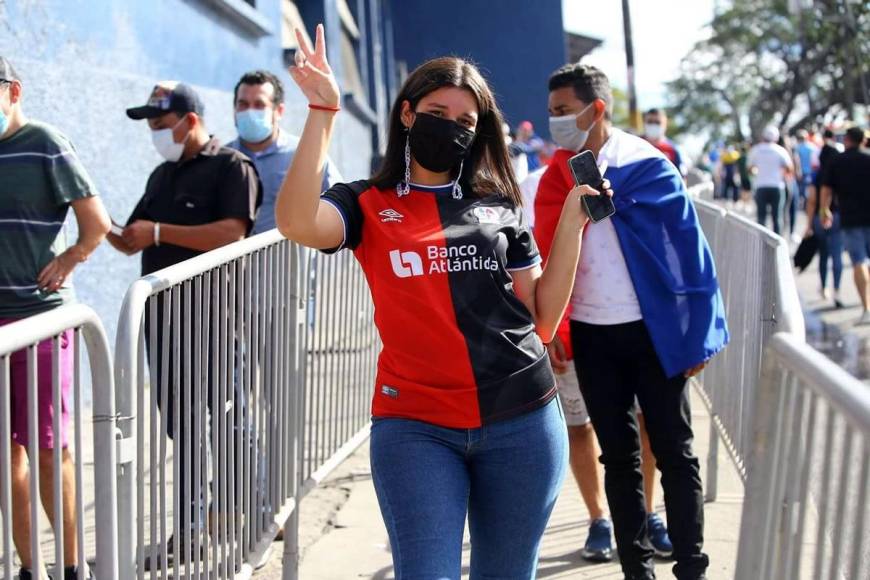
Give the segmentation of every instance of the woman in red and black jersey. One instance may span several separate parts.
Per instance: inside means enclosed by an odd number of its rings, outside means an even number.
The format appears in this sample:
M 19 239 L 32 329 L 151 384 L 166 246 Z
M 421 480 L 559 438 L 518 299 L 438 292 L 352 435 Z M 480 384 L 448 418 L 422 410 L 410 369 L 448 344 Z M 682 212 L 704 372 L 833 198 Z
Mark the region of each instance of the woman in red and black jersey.
M 587 187 L 576 188 L 566 200 L 546 271 L 520 209 L 521 200 L 502 135 L 502 118 L 491 91 L 475 66 L 457 58 L 439 58 L 423 64 L 408 77 L 393 106 L 384 166 L 372 180 L 336 185 L 321 196 L 322 171 L 341 98 L 326 57 L 321 25 L 313 51 L 297 32 L 300 48 L 290 74 L 311 103 L 306 125 L 276 204 L 276 224 L 286 238 L 329 252 L 350 248 L 366 274 L 375 304 L 375 321 L 383 342 L 372 405 L 371 451 L 373 480 L 391 543 L 397 579 L 460 578 L 463 527 L 467 515 L 472 539 L 471 578 L 534 578 L 539 543 L 560 487 L 567 462 L 566 427 L 555 394 L 555 381 L 542 340 L 550 341 L 568 302 L 579 257 L 582 229 L 586 222 L 579 195 L 599 193 Z

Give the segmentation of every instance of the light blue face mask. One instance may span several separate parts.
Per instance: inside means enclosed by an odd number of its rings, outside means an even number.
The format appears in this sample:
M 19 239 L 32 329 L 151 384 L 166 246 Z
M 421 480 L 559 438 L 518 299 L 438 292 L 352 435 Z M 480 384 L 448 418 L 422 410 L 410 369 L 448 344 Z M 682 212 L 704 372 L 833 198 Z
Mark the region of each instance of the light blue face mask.
M 251 143 L 259 143 L 267 139 L 273 133 L 272 114 L 272 109 L 249 109 L 244 111 L 235 113 L 236 123 L 239 135 L 242 140 Z
M 0 137 L 7 132 L 10 123 L 10 120 L 7 114 L 0 108 Z M 0 90 L 8 93 L 11 82 L 3 80 L 0 83 Z

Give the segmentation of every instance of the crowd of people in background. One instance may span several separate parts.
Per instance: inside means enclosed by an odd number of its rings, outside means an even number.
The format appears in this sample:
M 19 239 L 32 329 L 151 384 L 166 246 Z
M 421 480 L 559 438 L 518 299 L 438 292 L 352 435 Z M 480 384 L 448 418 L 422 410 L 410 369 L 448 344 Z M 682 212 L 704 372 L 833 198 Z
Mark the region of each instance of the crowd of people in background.
M 820 297 L 838 309 L 846 307 L 840 293 L 844 250 L 851 258 L 854 279 L 863 308 L 858 324 L 870 323 L 870 300 L 867 296 L 868 276 L 866 272 L 869 251 L 863 229 L 870 224 L 870 176 L 868 172 L 870 139 L 860 126 L 846 122 L 836 128 L 796 128 L 786 135 L 771 125 L 764 128 L 755 144 L 747 142 L 714 143 L 702 157 L 701 166 L 712 174 L 714 182 L 714 198 L 739 212 L 754 212 L 759 223 L 786 237 L 794 245 L 810 238 L 819 258 Z

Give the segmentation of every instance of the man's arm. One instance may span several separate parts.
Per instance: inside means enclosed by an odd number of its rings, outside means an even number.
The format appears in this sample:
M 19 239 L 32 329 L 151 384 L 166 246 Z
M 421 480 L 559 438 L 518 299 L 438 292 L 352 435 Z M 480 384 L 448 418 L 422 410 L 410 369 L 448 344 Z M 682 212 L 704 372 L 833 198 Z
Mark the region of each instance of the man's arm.
M 786 178 L 790 177 L 795 171 L 793 162 L 788 152 L 789 151 L 782 147 L 781 154 L 783 165 L 783 173 Z
M 823 185 L 821 189 L 821 200 L 819 214 L 823 227 L 830 228 L 833 224 L 833 216 L 831 208 L 833 197 L 833 189 L 828 185 Z
M 189 226 L 164 223 L 160 222 L 159 231 L 159 242 L 178 246 L 200 251 L 209 251 L 244 238 L 248 229 L 248 221 L 238 218 L 226 218 L 208 224 Z M 155 222 L 144 220 L 137 220 L 124 229 L 123 240 L 132 251 L 139 251 L 154 244 L 155 232 Z
M 129 246 L 121 235 L 115 233 L 110 229 L 109 233 L 106 235 L 106 239 L 110 244 L 113 247 L 117 250 L 127 255 L 132 255 L 138 251 Z
M 85 261 L 101 242 L 109 230 L 111 225 L 109 217 L 100 199 L 94 195 L 70 202 L 77 222 L 79 234 L 77 242 L 55 258 L 43 268 L 38 278 L 38 285 L 51 293 L 59 289 L 77 265 Z

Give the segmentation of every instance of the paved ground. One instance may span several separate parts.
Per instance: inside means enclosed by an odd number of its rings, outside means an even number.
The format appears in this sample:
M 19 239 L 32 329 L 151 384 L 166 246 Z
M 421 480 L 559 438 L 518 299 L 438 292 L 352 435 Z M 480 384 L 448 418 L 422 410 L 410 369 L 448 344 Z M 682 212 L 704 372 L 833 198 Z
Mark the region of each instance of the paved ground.
M 795 272 L 796 281 L 804 311 L 807 329 L 807 341 L 861 380 L 870 381 L 870 325 L 855 325 L 861 313 L 861 306 L 853 280 L 852 268 L 848 256 L 844 251 L 843 258 L 844 268 L 841 285 L 841 299 L 846 308 L 836 309 L 831 298 L 826 299 L 822 297 L 820 292 L 819 259 L 815 258 L 807 269 L 802 273 Z M 755 219 L 755 205 L 751 203 L 728 207 L 750 219 Z M 805 216 L 801 215 L 797 221 L 795 232 L 803 233 L 806 226 Z M 832 272 L 829 264 L 828 287 L 832 291 Z M 797 245 L 794 241 L 790 240 L 790 245 L 793 253 Z

